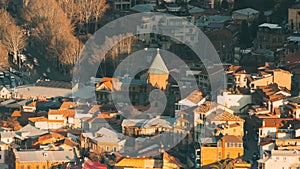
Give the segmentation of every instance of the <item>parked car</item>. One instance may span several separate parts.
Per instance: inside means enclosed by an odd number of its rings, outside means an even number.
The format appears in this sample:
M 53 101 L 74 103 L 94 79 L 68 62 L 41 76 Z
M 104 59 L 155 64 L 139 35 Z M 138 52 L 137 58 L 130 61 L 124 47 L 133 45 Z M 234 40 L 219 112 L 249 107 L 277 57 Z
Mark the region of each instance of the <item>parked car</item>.
M 4 75 L 5 77 L 9 77 L 10 75 L 11 74 L 7 71 L 4 71 Z
M 16 83 L 15 82 L 11 82 L 11 88 L 13 88 L 17 87 Z
M 260 159 L 260 156 L 258 152 L 255 152 L 252 156 L 252 158 L 254 161 Z
M 0 78 L 4 78 L 4 73 L 2 72 L 0 72 Z

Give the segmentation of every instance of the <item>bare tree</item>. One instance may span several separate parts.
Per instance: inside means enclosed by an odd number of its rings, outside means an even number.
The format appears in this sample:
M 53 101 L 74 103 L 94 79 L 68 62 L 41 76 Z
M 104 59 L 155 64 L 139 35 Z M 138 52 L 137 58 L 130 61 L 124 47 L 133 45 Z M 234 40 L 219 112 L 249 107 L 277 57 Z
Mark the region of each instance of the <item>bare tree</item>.
M 8 52 L 5 47 L 1 42 L 0 44 L 0 65 L 8 65 L 9 61 L 8 63 Z
M 85 28 L 86 32 L 88 32 L 90 27 L 89 27 L 91 23 L 95 23 L 95 30 L 96 32 L 98 22 L 109 7 L 109 6 L 106 1 L 107 0 L 76 0 L 78 1 L 70 0 L 57 0 L 59 4 L 65 12 L 70 19 L 71 19 L 73 23 L 77 24 L 78 27 L 79 25 L 79 31 L 82 31 L 83 25 L 87 26 Z
M 3 41 L 4 46 L 7 48 L 8 52 L 12 53 L 13 55 L 13 62 L 16 63 L 18 62 L 18 53 L 25 47 L 26 43 L 26 37 L 23 33 L 21 29 L 21 28 L 16 25 L 13 24 L 9 26 L 8 29 L 5 34 Z
M 40 51 L 46 59 L 51 60 L 53 65 L 58 68 L 62 72 L 68 72 L 71 67 L 76 63 L 80 49 L 82 45 L 73 34 L 74 32 L 74 28 L 67 16 L 69 15 L 73 15 L 72 11 L 66 14 L 60 6 L 65 1 L 63 0 L 59 3 L 55 0 L 39 1 L 41 0 L 30 0 L 26 9 L 24 12 L 24 19 L 35 29 L 35 33 L 33 33 L 33 43 L 39 44 L 44 50 Z M 65 8 L 67 8 L 69 4 L 64 4 Z M 73 10 L 72 7 L 68 10 Z
M 6 10 L 8 7 L 8 5 L 10 1 L 8 0 L 0 0 L 0 8 L 4 8 Z
M 4 9 L 0 9 L 0 40 L 3 39 L 4 36 L 10 25 L 15 24 L 15 22 L 11 15 Z

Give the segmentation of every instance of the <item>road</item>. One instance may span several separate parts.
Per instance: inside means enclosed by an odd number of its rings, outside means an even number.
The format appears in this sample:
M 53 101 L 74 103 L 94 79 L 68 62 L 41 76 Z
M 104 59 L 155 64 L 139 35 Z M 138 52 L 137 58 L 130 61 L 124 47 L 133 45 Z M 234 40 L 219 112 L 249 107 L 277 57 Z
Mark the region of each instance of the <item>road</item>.
M 247 161 L 251 161 L 250 160 L 255 164 L 252 165 L 252 169 L 258 168 L 257 167 L 257 160 L 253 160 L 253 154 L 260 151 L 259 150 L 258 147 L 257 142 L 255 139 L 255 137 L 257 137 L 256 129 L 257 127 L 253 121 L 248 117 L 244 119 L 247 121 L 244 124 L 245 135 L 244 138 L 244 155 L 243 159 Z

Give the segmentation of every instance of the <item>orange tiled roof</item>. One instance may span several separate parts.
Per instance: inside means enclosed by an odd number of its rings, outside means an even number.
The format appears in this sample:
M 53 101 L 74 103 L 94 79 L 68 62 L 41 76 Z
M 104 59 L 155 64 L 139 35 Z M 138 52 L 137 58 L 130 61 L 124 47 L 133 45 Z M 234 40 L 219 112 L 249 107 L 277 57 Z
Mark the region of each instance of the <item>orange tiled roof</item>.
M 64 123 L 64 120 L 48 120 L 48 123 Z
M 194 91 L 187 96 L 186 99 L 196 104 L 202 100 L 203 98 L 202 92 L 197 90 Z
M 51 134 L 46 134 L 39 137 L 38 136 L 38 140 L 33 144 L 35 145 L 48 143 L 52 143 L 50 142 L 61 140 L 66 138 L 62 135 L 57 133 L 49 133 Z
M 243 140 L 241 136 L 228 135 L 224 135 L 226 136 L 223 136 L 222 140 L 224 140 L 226 142 L 243 142 Z
M 97 117 L 102 118 L 109 119 L 110 118 L 114 118 L 112 116 L 108 116 L 110 115 L 106 113 L 101 113 L 97 115 L 99 116 Z
M 66 109 L 68 110 L 59 110 L 61 109 L 57 110 L 50 109 L 48 113 L 48 115 L 63 115 L 65 117 L 73 117 L 74 119 L 76 112 L 76 110 L 70 109 L 71 110 Z
M 124 167 L 132 167 L 139 168 L 143 168 L 147 167 L 144 165 L 148 162 L 147 161 L 151 160 L 155 160 L 151 158 L 137 158 L 131 157 L 133 158 L 127 157 L 129 158 L 124 158 L 115 164 L 115 166 Z
M 232 72 L 241 71 L 239 70 L 243 67 L 241 66 L 236 66 L 232 65 L 230 66 L 228 71 L 234 71 Z
M 276 127 L 276 128 L 284 126 L 284 122 L 286 121 L 290 121 L 294 119 L 290 118 L 264 118 L 263 121 L 263 126 L 261 127 Z
M 194 112 L 201 113 L 205 113 L 211 109 L 217 106 L 217 103 L 216 103 L 209 101 L 205 101 L 205 103 L 199 106 L 192 111 Z
M 37 102 L 35 101 L 33 102 L 32 102 L 26 106 L 35 107 L 36 107 Z
M 101 82 L 112 81 L 118 81 L 118 79 L 116 78 L 107 77 L 103 77 L 101 80 Z
M 219 109 L 216 112 L 215 118 L 214 116 L 211 121 L 244 121 L 244 120 L 237 116 L 233 115 L 233 114 L 223 110 Z
M 34 123 L 37 122 L 44 122 L 48 121 L 48 119 L 42 116 L 43 117 L 36 117 L 28 118 L 28 120 Z
M 91 109 L 90 107 L 90 110 L 88 112 L 89 114 L 93 114 L 99 111 L 101 107 L 101 105 L 93 105 Z
M 61 109 L 69 109 L 75 106 L 77 104 L 74 102 L 63 102 L 60 108 Z
M 17 110 L 16 110 L 12 113 L 11 117 L 20 117 L 21 115 L 21 111 Z
M 164 152 L 163 154 L 163 158 L 164 162 L 165 160 L 169 162 L 170 163 L 174 164 L 181 168 L 186 168 L 184 167 L 185 165 L 181 163 L 178 159 L 171 155 L 166 152 Z
M 68 145 L 72 147 L 74 147 L 78 145 L 79 144 L 75 142 L 68 138 L 65 138 L 64 143 L 64 144 Z

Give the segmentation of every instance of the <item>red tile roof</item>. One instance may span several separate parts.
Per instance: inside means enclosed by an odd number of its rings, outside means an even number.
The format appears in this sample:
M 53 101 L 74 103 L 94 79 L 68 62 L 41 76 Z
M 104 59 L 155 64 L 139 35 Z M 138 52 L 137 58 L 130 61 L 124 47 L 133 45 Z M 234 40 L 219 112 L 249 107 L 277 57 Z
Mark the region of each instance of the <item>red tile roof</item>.
M 60 108 L 61 109 L 68 109 L 72 108 L 77 104 L 74 102 L 63 102 Z
M 21 115 L 21 111 L 17 110 L 16 110 L 12 113 L 11 117 L 20 117 Z
M 43 117 L 31 117 L 33 118 L 28 118 L 28 121 L 30 121 L 34 123 L 37 122 L 46 122 L 49 120 L 47 118 Z
M 244 121 L 244 120 L 237 116 L 233 115 L 233 114 L 228 112 L 224 110 L 219 109 L 216 111 L 216 115 L 210 120 L 213 121 Z
M 224 140 L 226 142 L 241 142 L 239 143 L 243 142 L 243 140 L 241 136 L 228 135 L 224 135 L 226 136 L 223 136 L 222 140 Z
M 59 110 L 61 109 L 57 110 L 50 109 L 48 113 L 48 115 L 63 115 L 65 117 L 73 117 L 74 119 L 76 112 L 76 110 L 71 109 L 73 110 Z

